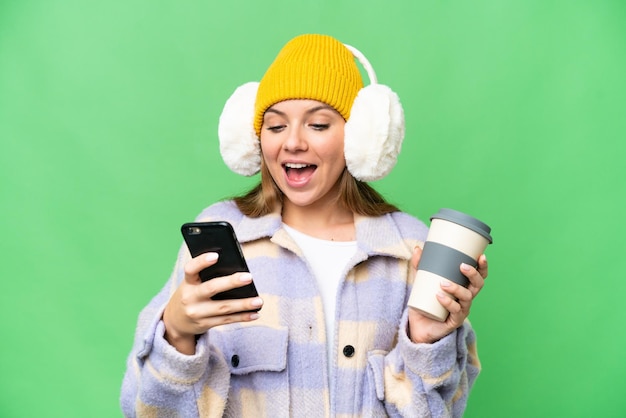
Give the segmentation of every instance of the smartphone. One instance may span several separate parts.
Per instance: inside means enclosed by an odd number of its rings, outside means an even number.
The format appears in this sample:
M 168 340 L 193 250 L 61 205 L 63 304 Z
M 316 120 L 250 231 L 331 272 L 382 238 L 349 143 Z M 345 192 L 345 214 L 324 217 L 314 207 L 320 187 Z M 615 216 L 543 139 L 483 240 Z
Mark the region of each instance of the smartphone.
M 190 252 L 193 257 L 209 252 L 215 252 L 219 255 L 217 263 L 204 269 L 199 273 L 202 282 L 218 277 L 227 276 L 237 272 L 250 272 L 231 223 L 223 221 L 216 222 L 199 222 L 185 223 L 181 228 L 182 235 Z M 228 290 L 214 295 L 212 299 L 219 300 L 248 298 L 259 296 L 253 281 L 245 286 Z

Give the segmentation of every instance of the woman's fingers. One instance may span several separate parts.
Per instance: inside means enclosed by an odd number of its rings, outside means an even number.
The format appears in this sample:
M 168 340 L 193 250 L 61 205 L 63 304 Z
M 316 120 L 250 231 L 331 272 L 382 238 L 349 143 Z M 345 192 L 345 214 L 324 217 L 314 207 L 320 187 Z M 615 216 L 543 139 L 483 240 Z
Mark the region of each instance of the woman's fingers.
M 196 290 L 200 299 L 210 299 L 219 293 L 236 288 L 245 286 L 252 282 L 252 275 L 247 272 L 242 272 L 238 273 L 235 273 L 231 275 L 222 277 L 218 277 L 206 281 L 197 286 Z
M 199 273 L 204 269 L 216 263 L 218 258 L 218 254 L 214 252 L 209 252 L 198 256 L 193 258 L 186 263 L 184 269 L 185 277 L 185 281 L 190 284 L 198 284 L 200 281 Z
M 413 253 L 411 260 L 411 266 L 416 270 L 418 265 L 421 258 L 422 252 L 423 251 L 420 247 L 416 246 Z
M 442 292 L 437 296 L 441 299 L 446 300 L 446 305 L 444 305 L 447 309 L 449 306 L 447 305 L 465 305 L 470 304 L 473 298 L 473 294 L 469 289 L 462 286 L 458 284 L 448 280 L 443 280 L 441 284 Z M 457 306 L 452 306 L 454 311 L 458 311 Z
M 207 318 L 228 315 L 245 311 L 258 311 L 264 303 L 260 297 L 240 299 L 213 299 L 218 294 L 239 287 L 245 286 L 252 282 L 252 275 L 247 272 L 242 272 L 223 277 L 218 277 L 196 285 L 190 285 L 182 286 L 181 297 L 181 303 L 184 307 L 185 314 L 192 320 L 196 322 L 200 322 Z
M 485 279 L 486 279 L 488 275 L 488 264 L 487 259 L 485 254 L 482 254 L 478 259 L 478 271 L 484 280 Z
M 247 272 L 242 272 L 223 277 L 218 277 L 202 282 L 199 275 L 202 270 L 214 264 L 218 258 L 218 253 L 206 253 L 191 259 L 184 267 L 185 278 L 170 300 L 165 310 L 164 317 L 166 327 L 181 335 L 191 335 L 204 333 L 213 326 L 229 323 L 254 320 L 258 318 L 257 311 L 263 306 L 263 300 L 259 297 L 240 299 L 229 299 L 225 300 L 213 299 L 218 294 L 236 288 L 245 286 L 252 282 L 252 275 Z
M 259 318 L 259 314 L 255 311 L 250 311 L 247 309 L 253 309 L 252 304 L 247 304 L 247 307 L 241 307 L 246 311 L 236 310 L 236 313 L 229 313 L 224 315 L 214 316 L 209 316 L 201 319 L 197 324 L 200 331 L 196 334 L 200 334 L 213 327 L 228 324 L 239 322 L 247 322 L 255 320 Z
M 461 272 L 468 278 L 470 282 L 468 288 L 474 297 L 480 292 L 484 285 L 484 278 L 479 271 L 475 268 L 467 264 L 463 263 L 460 267 Z M 485 265 L 485 272 L 486 270 L 486 263 Z
M 441 285 L 442 291 L 437 297 L 445 308 L 453 315 L 463 315 L 459 318 L 462 322 L 468 315 L 474 298 L 478 293 L 484 284 L 484 280 L 475 268 L 465 264 L 461 264 L 461 271 L 470 281 L 467 288 L 451 281 L 447 280 L 443 280 Z

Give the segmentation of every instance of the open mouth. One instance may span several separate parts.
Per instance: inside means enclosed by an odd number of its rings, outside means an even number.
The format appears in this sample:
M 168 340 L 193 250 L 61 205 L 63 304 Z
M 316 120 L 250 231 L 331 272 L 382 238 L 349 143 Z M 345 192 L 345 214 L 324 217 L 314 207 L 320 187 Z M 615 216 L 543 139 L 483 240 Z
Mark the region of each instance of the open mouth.
M 288 179 L 293 182 L 299 182 L 307 180 L 313 173 L 316 170 L 317 166 L 308 164 L 300 163 L 285 163 L 283 166 L 284 170 Z

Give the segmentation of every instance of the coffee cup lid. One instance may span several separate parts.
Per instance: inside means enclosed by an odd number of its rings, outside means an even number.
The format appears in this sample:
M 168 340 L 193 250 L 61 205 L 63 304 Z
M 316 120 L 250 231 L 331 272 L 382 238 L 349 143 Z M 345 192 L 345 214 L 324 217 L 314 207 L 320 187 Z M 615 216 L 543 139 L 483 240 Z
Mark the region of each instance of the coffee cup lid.
M 488 225 L 473 217 L 464 213 L 448 208 L 441 208 L 436 214 L 431 217 L 431 221 L 436 218 L 452 222 L 470 229 L 486 238 L 490 243 L 494 242 L 490 234 L 491 229 Z

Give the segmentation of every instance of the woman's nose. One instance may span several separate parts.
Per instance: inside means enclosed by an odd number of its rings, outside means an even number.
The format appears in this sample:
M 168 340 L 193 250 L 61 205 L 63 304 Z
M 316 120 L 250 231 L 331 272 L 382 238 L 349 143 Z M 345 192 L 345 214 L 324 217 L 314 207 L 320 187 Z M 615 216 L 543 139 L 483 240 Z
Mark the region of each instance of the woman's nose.
M 283 147 L 285 150 L 292 151 L 303 151 L 307 149 L 308 145 L 302 128 L 298 127 L 290 127 L 288 130 Z

